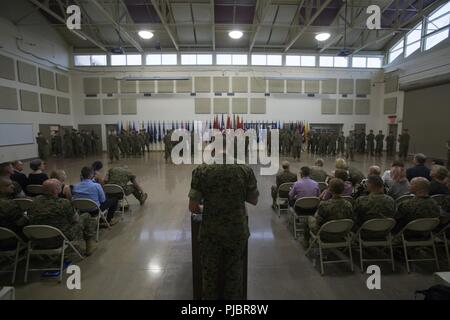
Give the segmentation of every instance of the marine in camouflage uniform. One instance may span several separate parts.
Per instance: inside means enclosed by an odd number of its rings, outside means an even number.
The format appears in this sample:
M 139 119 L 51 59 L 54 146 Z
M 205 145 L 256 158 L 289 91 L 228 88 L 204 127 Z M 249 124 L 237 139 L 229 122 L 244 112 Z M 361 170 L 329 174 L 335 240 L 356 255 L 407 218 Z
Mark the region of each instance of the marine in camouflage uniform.
M 66 129 L 63 138 L 64 156 L 67 158 L 71 158 L 73 155 L 73 145 L 71 135 L 69 131 L 67 130 Z
M 126 196 L 133 194 L 138 201 L 140 201 L 141 205 L 144 203 L 147 197 L 147 194 L 143 192 L 137 184 L 136 180 L 136 176 L 131 173 L 130 171 L 123 167 L 116 167 L 109 169 L 106 180 L 108 184 L 116 184 L 122 187 L 124 191 Z
M 123 158 L 126 154 L 128 154 L 128 147 L 126 146 L 127 142 L 127 140 L 126 136 L 125 131 L 123 131 L 117 136 L 119 136 L 120 142 L 118 146 L 121 154 Z
M 352 132 L 354 131 L 350 131 L 348 136 L 345 138 L 346 148 L 346 159 L 350 158 L 351 161 L 355 160 L 354 159 L 354 155 L 356 142 L 354 133 Z
M 376 193 L 371 193 L 371 194 L 357 198 L 354 203 L 354 212 L 356 216 L 356 220 L 354 230 L 356 230 L 365 222 L 372 219 L 387 218 L 393 218 L 395 213 L 395 201 L 389 196 L 384 194 Z M 371 232 L 365 231 L 364 237 L 366 238 L 370 237 L 375 238 L 385 235 L 385 233 L 380 234 L 376 232 Z
M 83 138 L 80 132 L 77 132 L 75 136 L 75 144 L 76 152 L 77 156 L 82 157 L 80 156 L 85 156 L 85 152 L 84 147 Z
M 199 213 L 199 204 L 203 201 L 204 207 L 199 235 L 202 272 L 202 299 L 224 299 L 228 300 L 243 299 L 243 275 L 244 255 L 248 239 L 250 234 L 248 225 L 245 202 L 249 202 L 256 205 L 259 194 L 257 187 L 257 182 L 253 171 L 249 166 L 237 164 L 215 164 L 209 165 L 203 164 L 194 169 L 192 175 L 191 188 L 189 194 L 191 212 Z M 223 291 L 219 288 L 218 281 L 222 273 L 224 278 Z
M 339 155 L 343 155 L 345 152 L 345 139 L 344 132 L 341 132 L 339 136 L 337 138 L 337 154 Z
M 379 132 L 376 136 L 375 138 L 376 142 L 375 153 L 376 155 L 381 156 L 382 154 L 383 147 L 384 135 L 382 131 L 383 130 L 379 130 Z
M 271 193 L 273 201 L 272 207 L 275 209 L 278 190 L 279 187 L 284 183 L 296 182 L 297 180 L 297 175 L 291 172 L 289 168 L 289 163 L 285 164 L 284 162 L 283 165 L 283 170 L 278 173 L 276 177 L 276 185 L 271 186 Z M 288 194 L 284 195 L 281 195 L 281 197 L 286 198 L 288 198 Z
M 14 193 L 14 185 L 12 181 L 6 177 L 2 177 L 0 180 L 0 227 L 6 228 L 16 233 L 19 237 L 23 237 L 22 232 L 22 228 L 28 224 L 28 220 L 21 209 L 15 201 L 11 199 Z M 15 240 L 11 241 L 7 241 L 3 239 L 0 242 L 0 248 L 5 249 L 10 249 L 15 248 L 16 242 Z
M 55 133 L 53 137 L 52 138 L 52 153 L 58 157 L 60 157 L 62 154 L 62 138 L 59 132 L 60 131 L 55 131 Z
M 393 156 L 395 152 L 395 137 L 393 134 L 393 132 L 390 132 L 388 136 L 387 136 L 385 140 L 386 142 L 386 150 L 387 156 Z
M 404 129 L 402 134 L 399 135 L 399 140 L 398 138 L 399 146 L 399 158 L 402 159 L 406 160 L 408 156 L 409 146 L 410 140 L 410 136 L 407 129 Z
M 374 144 L 375 136 L 372 129 L 371 131 L 370 129 L 370 133 L 369 133 L 366 138 L 367 144 L 367 151 L 372 157 L 374 154 Z
M 28 216 L 32 225 L 49 225 L 59 229 L 69 240 L 73 241 L 85 240 L 87 243 L 93 240 L 96 232 L 97 220 L 88 213 L 84 213 L 78 216 L 74 210 L 69 200 L 46 194 L 37 196 L 34 201 L 34 205 L 28 210 Z M 40 246 L 49 247 L 53 247 L 60 244 L 61 239 L 49 239 L 39 243 Z
M 119 160 L 119 150 L 120 138 L 114 133 L 112 133 L 108 135 L 107 142 L 109 158 L 112 163 L 115 158 L 118 162 Z
M 304 236 L 305 241 L 308 245 L 310 237 L 310 230 L 315 234 L 317 233 L 322 225 L 332 220 L 349 219 L 354 220 L 354 215 L 352 206 L 350 202 L 344 199 L 338 195 L 333 195 L 333 197 L 329 200 L 321 202 L 315 215 L 308 217 L 308 221 L 305 227 Z M 323 234 L 320 238 L 329 241 L 335 241 L 342 238 L 342 235 L 336 234 Z
M 292 144 L 293 151 L 293 155 L 294 161 L 296 158 L 299 162 L 301 157 L 302 141 L 302 136 L 298 129 L 296 130 L 293 135 Z
M 331 155 L 335 156 L 336 154 L 336 147 L 337 137 L 335 133 L 331 133 L 329 137 L 328 144 L 328 153 Z
M 38 133 L 38 135 L 36 138 L 36 142 L 38 146 L 38 157 L 43 160 L 47 160 L 48 156 L 48 147 L 49 143 L 47 139 L 40 133 Z
M 399 231 L 410 222 L 417 219 L 424 218 L 440 218 L 440 208 L 434 199 L 428 196 L 415 196 L 414 198 L 401 202 L 398 207 L 395 216 L 397 223 L 395 230 Z M 413 235 L 411 232 L 408 234 Z
M 138 135 L 139 147 L 141 151 L 140 153 L 143 154 L 145 153 L 145 137 L 143 132 L 142 129 Z
M 164 147 L 164 157 L 166 161 L 170 160 L 171 158 L 171 152 L 173 147 L 173 143 L 171 140 L 171 136 L 174 130 L 169 130 L 163 139 Z

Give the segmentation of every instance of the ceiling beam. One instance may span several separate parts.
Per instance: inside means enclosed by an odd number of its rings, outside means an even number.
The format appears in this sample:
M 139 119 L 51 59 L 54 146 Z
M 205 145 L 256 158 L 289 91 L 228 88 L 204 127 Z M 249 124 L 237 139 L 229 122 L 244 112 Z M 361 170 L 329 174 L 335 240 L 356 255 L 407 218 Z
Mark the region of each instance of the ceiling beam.
M 342 18 L 342 14 L 345 10 L 345 3 L 341 8 L 338 14 L 337 20 L 333 21 L 333 25 L 336 21 L 338 27 L 342 19 L 344 24 L 347 24 L 347 32 L 351 32 L 357 30 L 361 30 L 358 34 L 355 43 L 361 35 L 367 28 L 365 24 L 366 24 L 366 17 L 367 19 L 366 8 L 368 7 L 362 7 L 358 5 L 355 6 L 355 2 L 353 1 L 348 5 L 351 12 L 350 16 L 351 18 L 350 24 Z M 344 31 L 337 35 L 337 36 L 330 40 L 323 46 L 319 52 L 322 53 L 330 47 L 340 41 L 344 36 Z M 395 1 L 391 0 L 385 1 L 383 0 L 372 3 L 383 8 L 381 14 Z
M 29 1 L 42 10 L 56 19 L 64 24 L 66 24 L 66 20 L 57 14 L 48 7 L 36 0 L 29 0 Z M 108 52 L 108 51 L 105 46 L 92 38 L 83 32 L 81 31 L 68 29 L 68 30 L 76 35 L 81 38 L 89 41 L 97 47 L 103 51 Z
M 313 16 L 309 19 L 308 20 L 307 24 L 299 31 L 289 43 L 285 46 L 283 51 L 286 52 L 292 47 L 295 43 L 304 33 L 311 25 L 323 11 L 332 1 L 333 0 L 325 0 L 321 5 Z
M 179 46 L 169 26 L 168 27 L 168 22 L 166 21 L 166 17 L 162 14 L 161 7 L 161 1 L 151 0 L 151 3 L 158 15 L 165 30 L 172 42 L 176 50 L 179 51 Z
M 382 35 L 375 40 L 366 43 L 357 48 L 352 54 L 352 55 L 357 53 L 371 45 L 381 41 L 383 41 L 397 34 L 398 39 L 410 30 L 408 27 L 405 31 L 404 27 L 420 20 L 429 13 L 437 8 L 441 5 L 447 2 L 447 0 L 439 0 L 432 3 L 426 7 L 421 10 L 418 14 L 412 17 L 405 22 L 398 24 L 393 30 L 389 30 L 386 34 Z
M 132 45 L 141 53 L 145 52 L 144 51 L 141 45 L 125 30 L 117 23 L 111 15 L 98 1 L 99 0 L 91 0 L 90 3 L 91 3 L 97 7 L 97 8 L 113 26 L 122 37 Z
M 267 13 L 268 9 L 271 5 L 271 1 L 269 0 L 257 0 L 253 22 L 253 29 L 254 29 L 251 40 L 250 41 L 249 52 L 251 52 L 255 44 L 258 32 L 260 31 L 262 24 L 261 26 L 262 21 Z

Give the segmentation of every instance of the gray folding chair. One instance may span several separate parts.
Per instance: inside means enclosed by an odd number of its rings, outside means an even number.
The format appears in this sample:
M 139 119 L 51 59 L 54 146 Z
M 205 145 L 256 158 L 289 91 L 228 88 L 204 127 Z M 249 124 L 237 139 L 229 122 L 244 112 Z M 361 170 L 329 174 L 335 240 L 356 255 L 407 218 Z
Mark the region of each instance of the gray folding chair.
M 450 196 L 449 195 L 441 194 L 437 194 L 430 197 L 435 200 L 438 204 L 438 205 L 442 206 L 442 204 L 446 197 Z
M 26 212 L 31 208 L 33 204 L 33 200 L 28 198 L 18 198 L 13 201 L 16 202 L 20 208 L 24 213 L 28 213 Z
M 417 219 L 410 222 L 395 236 L 395 238 L 399 237 L 401 238 L 404 251 L 407 269 L 407 272 L 410 273 L 410 268 L 409 263 L 415 261 L 435 261 L 437 269 L 439 270 L 439 263 L 435 243 L 436 238 L 433 232 L 439 224 L 439 218 L 420 218 L 422 219 Z M 432 247 L 433 251 L 434 258 L 409 259 L 407 249 L 412 247 Z M 421 235 L 420 239 L 415 239 L 411 237 L 408 240 L 405 236 L 405 232 L 410 232 L 410 231 L 419 233 Z
M 96 239 L 97 243 L 99 240 L 99 232 L 101 220 L 103 220 L 106 224 L 109 230 L 111 227 L 107 220 L 107 210 L 104 211 L 100 210 L 99 206 L 92 200 L 79 198 L 81 199 L 76 199 L 72 200 L 72 205 L 74 208 L 78 213 L 91 212 L 97 211 L 98 213 L 97 218 Z
M 27 254 L 25 271 L 24 282 L 27 282 L 29 271 L 59 271 L 58 283 L 62 281 L 63 270 L 65 253 L 67 248 L 71 247 L 81 259 L 84 259 L 83 255 L 76 249 L 72 242 L 68 240 L 66 236 L 57 228 L 47 225 L 32 225 L 24 227 L 23 231 L 26 237 L 29 239 L 27 247 Z M 60 263 L 58 268 L 40 268 L 30 269 L 30 257 L 34 255 L 60 256 Z M 56 238 L 62 240 L 60 245 L 55 248 L 48 249 L 39 247 L 39 241 L 51 239 L 55 239 Z
M 413 194 L 409 194 L 401 196 L 395 200 L 395 205 L 397 209 L 402 202 L 403 202 L 411 199 L 415 197 L 414 196 Z
M 34 196 L 43 194 L 44 193 L 42 185 L 28 185 L 26 188 L 27 193 L 30 194 L 34 195 Z
M 351 230 L 354 223 L 351 219 L 341 219 L 329 221 L 322 225 L 316 235 L 310 230 L 311 243 L 308 249 L 306 250 L 305 255 L 309 255 L 308 254 L 312 248 L 317 245 L 319 249 L 319 254 L 321 271 L 321 275 L 325 274 L 324 273 L 324 264 L 336 263 L 349 262 L 352 273 L 354 269 L 353 264 L 353 260 L 351 246 L 352 239 L 351 234 Z M 347 248 L 349 252 L 349 259 L 341 260 L 331 260 L 323 261 L 323 249 L 336 249 L 338 248 Z M 338 235 L 343 237 L 337 241 L 323 241 L 321 237 L 323 233 L 331 235 Z
M 360 260 L 360 264 L 361 272 L 364 272 L 364 261 L 390 261 L 392 266 L 392 270 L 395 271 L 395 265 L 393 251 L 392 240 L 393 238 L 391 232 L 397 222 L 391 218 L 380 218 L 378 219 L 372 219 L 367 221 L 363 223 L 355 235 L 355 240 L 359 246 Z M 369 247 L 377 247 L 388 248 L 390 255 L 390 259 L 363 259 L 363 253 L 364 249 Z M 363 232 L 377 232 L 377 237 L 375 238 L 365 237 Z
M 447 224 L 447 225 L 435 234 L 436 240 L 441 241 L 443 242 L 446 255 L 448 263 L 448 267 L 450 270 L 450 261 L 449 246 L 448 241 L 449 243 L 449 237 L 448 239 L 447 233 L 449 233 L 450 229 L 450 223 Z
M 125 207 L 128 206 L 129 208 L 129 203 L 125 194 L 124 189 L 120 186 L 116 184 L 105 184 L 103 187 L 105 194 L 110 196 L 116 199 L 118 199 L 121 210 L 122 218 L 125 213 Z
M 276 201 L 278 217 L 280 218 L 281 214 L 281 211 L 288 211 L 289 209 L 288 201 L 288 197 L 284 197 L 284 195 L 287 195 L 291 189 L 294 184 L 295 183 L 288 182 L 290 183 L 284 183 L 280 185 L 277 191 L 277 196 Z M 281 209 L 281 205 L 286 205 L 286 208 Z
M 341 198 L 346 200 L 348 201 L 353 205 L 355 199 L 353 197 L 349 196 L 341 196 Z
M 14 242 L 16 243 L 15 247 L 11 246 L 11 248 L 6 248 L 4 249 L 0 248 L 0 256 L 14 261 L 11 270 L 0 270 L 1 273 L 7 273 L 12 272 L 12 278 L 11 283 L 14 284 L 16 276 L 17 268 L 18 263 L 26 257 L 20 254 L 26 249 L 26 244 L 16 233 L 11 230 L 6 228 L 0 227 L 0 242 L 4 243 L 9 240 L 12 244 Z
M 320 203 L 320 199 L 317 197 L 304 197 L 296 200 L 293 208 L 290 208 L 292 219 L 294 239 L 298 239 L 298 234 L 304 233 L 304 226 L 302 229 L 302 225 L 304 225 L 307 217 L 312 215 L 311 212 L 316 210 Z M 302 214 L 302 211 L 306 213 L 307 212 L 310 214 Z

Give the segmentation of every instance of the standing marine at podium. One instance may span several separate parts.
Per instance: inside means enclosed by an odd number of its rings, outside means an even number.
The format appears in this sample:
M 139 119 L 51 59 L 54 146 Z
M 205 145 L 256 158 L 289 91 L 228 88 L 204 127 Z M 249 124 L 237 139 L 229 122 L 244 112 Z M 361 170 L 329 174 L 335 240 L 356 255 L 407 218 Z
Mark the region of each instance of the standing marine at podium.
M 246 201 L 256 206 L 258 200 L 259 192 L 257 188 L 257 181 L 253 171 L 248 165 L 234 164 L 213 164 L 209 165 L 203 164 L 193 170 L 191 183 L 189 208 L 192 213 L 197 214 L 202 213 L 202 222 L 199 235 L 202 272 L 202 299 L 223 299 L 230 300 L 243 299 L 243 278 L 244 254 L 246 249 L 249 232 L 245 206 Z M 203 201 L 203 213 L 199 206 Z

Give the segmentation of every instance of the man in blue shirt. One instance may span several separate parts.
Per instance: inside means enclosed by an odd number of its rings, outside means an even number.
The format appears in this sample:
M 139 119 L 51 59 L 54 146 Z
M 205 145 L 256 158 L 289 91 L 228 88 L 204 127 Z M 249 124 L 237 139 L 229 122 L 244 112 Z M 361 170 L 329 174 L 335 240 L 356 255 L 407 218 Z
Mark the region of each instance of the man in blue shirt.
M 94 201 L 99 206 L 101 211 L 108 210 L 107 216 L 107 220 L 110 225 L 115 225 L 118 221 L 118 219 L 114 218 L 114 213 L 116 212 L 118 204 L 118 200 L 113 198 L 106 198 L 105 194 L 100 184 L 95 182 L 92 180 L 94 175 L 93 170 L 89 167 L 83 167 L 81 171 L 81 182 L 73 186 L 72 194 L 74 199 L 89 199 Z

